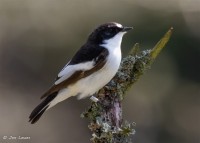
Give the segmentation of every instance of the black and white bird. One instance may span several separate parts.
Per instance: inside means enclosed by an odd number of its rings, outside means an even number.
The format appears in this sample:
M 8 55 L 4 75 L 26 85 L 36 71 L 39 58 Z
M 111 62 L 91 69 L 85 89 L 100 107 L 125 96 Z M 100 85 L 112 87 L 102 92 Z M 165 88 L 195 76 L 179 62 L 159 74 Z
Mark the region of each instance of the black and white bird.
M 78 99 L 84 98 L 92 95 L 109 82 L 115 75 L 120 65 L 121 59 L 121 44 L 123 35 L 128 31 L 132 29 L 132 27 L 125 27 L 118 23 L 112 22 L 106 23 L 101 25 L 94 30 L 89 36 L 86 43 L 80 48 L 74 56 L 59 73 L 54 84 L 47 92 L 42 95 L 41 99 L 45 99 L 34 109 L 29 117 L 30 121 L 32 124 L 39 120 L 39 119 L 45 111 L 56 105 L 58 103 L 72 96 L 78 96 Z

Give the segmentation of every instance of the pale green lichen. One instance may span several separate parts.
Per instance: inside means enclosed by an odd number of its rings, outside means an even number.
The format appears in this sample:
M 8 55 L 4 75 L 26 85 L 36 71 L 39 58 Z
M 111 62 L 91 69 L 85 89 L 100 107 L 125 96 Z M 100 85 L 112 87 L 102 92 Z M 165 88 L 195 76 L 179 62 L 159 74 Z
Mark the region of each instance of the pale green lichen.
M 149 69 L 154 60 L 165 46 L 169 40 L 171 36 L 173 28 L 172 27 L 156 45 L 153 49 L 149 50 L 139 51 L 139 44 L 135 44 L 131 51 L 129 55 L 122 60 L 119 70 L 114 78 L 104 87 L 98 92 L 97 97 L 99 100 L 99 102 L 92 102 L 92 104 L 85 112 L 81 114 L 81 116 L 89 119 L 90 121 L 89 129 L 93 132 L 91 140 L 94 143 L 131 143 L 131 139 L 130 136 L 135 133 L 134 124 L 128 123 L 129 122 L 122 123 L 122 116 L 121 101 L 124 99 L 126 91 L 139 79 L 141 75 L 143 75 L 146 70 Z

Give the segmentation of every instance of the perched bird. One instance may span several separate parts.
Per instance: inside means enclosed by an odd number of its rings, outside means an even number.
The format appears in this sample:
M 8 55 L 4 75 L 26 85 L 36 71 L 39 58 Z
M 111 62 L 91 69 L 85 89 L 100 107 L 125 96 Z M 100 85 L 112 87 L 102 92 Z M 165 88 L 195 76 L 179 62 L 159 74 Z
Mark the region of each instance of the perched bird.
M 47 92 L 42 95 L 41 99 L 45 99 L 34 109 L 29 117 L 29 122 L 34 123 L 39 120 L 39 119 L 45 111 L 56 105 L 58 103 L 72 96 L 78 96 L 78 99 L 84 98 L 92 95 L 109 82 L 113 78 L 117 71 L 120 65 L 121 59 L 121 44 L 123 35 L 128 31 L 132 29 L 132 27 L 125 27 L 118 23 L 112 22 L 106 23 L 101 25 L 94 30 L 89 36 L 86 43 L 78 50 L 74 56 L 66 65 L 60 72 L 57 77 L 54 84 L 52 86 Z

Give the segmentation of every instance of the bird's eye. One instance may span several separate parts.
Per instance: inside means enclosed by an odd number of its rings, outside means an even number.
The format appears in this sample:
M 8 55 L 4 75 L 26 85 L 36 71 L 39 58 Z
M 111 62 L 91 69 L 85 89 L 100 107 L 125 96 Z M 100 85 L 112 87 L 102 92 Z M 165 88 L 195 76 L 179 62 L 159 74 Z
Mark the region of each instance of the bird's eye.
M 111 29 L 108 29 L 103 33 L 107 36 L 109 36 L 113 34 L 114 33 L 114 29 L 110 28 Z
M 103 33 L 107 36 L 110 36 L 111 34 L 111 32 L 110 31 L 106 31 Z
M 113 33 L 115 30 L 116 29 L 110 28 L 108 31 L 111 33 Z

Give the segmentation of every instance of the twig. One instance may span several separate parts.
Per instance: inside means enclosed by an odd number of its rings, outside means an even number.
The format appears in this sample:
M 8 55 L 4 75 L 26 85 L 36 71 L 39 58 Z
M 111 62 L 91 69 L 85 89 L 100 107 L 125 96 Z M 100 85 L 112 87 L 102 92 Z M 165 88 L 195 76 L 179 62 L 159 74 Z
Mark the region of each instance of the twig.
M 172 34 L 173 28 L 170 28 L 169 30 L 163 37 L 156 45 L 153 49 L 149 50 L 139 51 L 139 44 L 135 44 L 131 51 L 129 55 L 122 60 L 121 65 L 115 77 L 104 87 L 97 93 L 98 102 L 92 102 L 91 105 L 81 116 L 89 119 L 90 122 L 89 129 L 93 132 L 91 140 L 94 143 L 130 143 L 131 141 L 130 135 L 135 133 L 134 127 L 133 123 L 123 122 L 122 111 L 122 100 L 124 99 L 126 91 L 139 79 L 141 75 L 143 75 L 146 70 L 149 69 L 154 60 L 165 46 L 169 40 Z

